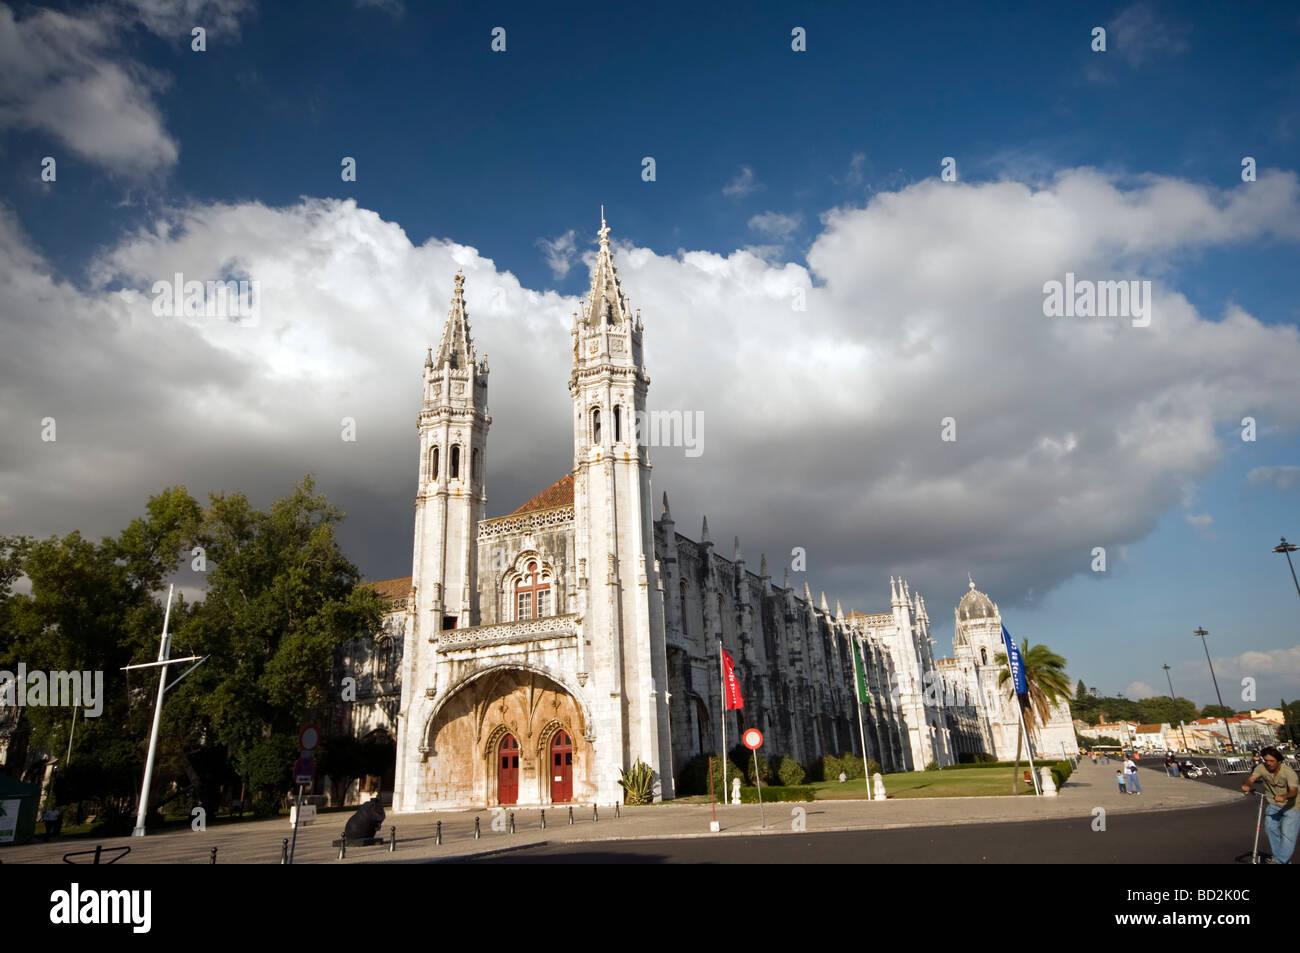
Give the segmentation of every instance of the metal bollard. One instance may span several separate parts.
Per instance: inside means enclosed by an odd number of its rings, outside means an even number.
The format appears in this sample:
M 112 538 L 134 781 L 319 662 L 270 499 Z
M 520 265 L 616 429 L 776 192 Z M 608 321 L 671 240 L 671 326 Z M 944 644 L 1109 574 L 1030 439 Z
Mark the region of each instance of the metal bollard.
M 347 840 L 346 829 L 341 835 L 339 854 L 338 860 L 342 860 L 345 859 L 346 855 Z
M 574 822 L 573 808 L 571 804 L 568 809 L 568 824 L 573 826 Z
M 440 819 L 436 825 L 436 845 L 442 845 L 443 842 L 442 837 L 442 823 Z
M 509 817 L 509 833 L 513 834 L 516 832 L 515 817 L 514 812 L 510 812 Z
M 281 865 L 287 865 L 288 861 L 288 857 L 289 839 L 285 837 L 282 841 L 282 848 Z
M 597 823 L 599 819 L 598 814 L 598 806 L 593 803 L 593 821 Z
M 102 845 L 97 844 L 94 851 L 94 855 L 93 864 L 97 865 L 100 864 L 100 860 L 102 851 Z
M 395 826 L 390 826 L 390 834 L 389 851 L 390 853 L 395 851 L 396 839 Z
M 540 813 L 540 829 L 545 830 L 546 828 L 546 821 L 545 812 L 543 809 Z
M 621 814 L 620 803 L 616 802 L 614 806 L 614 812 L 616 819 L 621 818 Z
M 480 819 L 476 815 L 474 826 L 474 839 L 480 839 L 481 835 L 480 826 Z
M 217 863 L 217 859 L 218 847 L 215 846 L 210 849 L 210 865 L 214 865 Z

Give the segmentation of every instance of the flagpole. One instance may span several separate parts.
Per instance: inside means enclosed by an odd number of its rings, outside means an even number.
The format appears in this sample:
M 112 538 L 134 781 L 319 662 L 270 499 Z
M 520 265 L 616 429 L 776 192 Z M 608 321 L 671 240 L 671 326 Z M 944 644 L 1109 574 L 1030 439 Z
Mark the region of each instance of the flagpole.
M 1039 784 L 1033 761 L 1033 755 L 1032 740 L 1029 735 L 1024 718 L 1023 709 L 1018 696 L 1014 696 L 1016 700 L 1015 704 L 1019 717 L 1021 730 L 1024 734 L 1029 759 L 1031 779 L 1032 779 L 1036 796 L 1040 796 Z
M 725 738 L 726 734 L 725 730 L 726 694 L 725 676 L 723 656 L 723 644 L 720 638 L 718 642 L 719 648 L 720 682 L 721 698 L 722 754 L 721 758 L 723 777 L 723 798 L 724 804 L 728 804 L 726 771 L 727 767 L 727 752 Z
M 865 689 L 865 672 L 862 665 L 856 638 L 851 643 L 853 654 L 855 687 L 856 691 L 857 709 L 864 767 L 864 773 L 867 783 L 868 801 L 872 800 L 872 785 L 869 768 L 862 711 L 862 701 Z

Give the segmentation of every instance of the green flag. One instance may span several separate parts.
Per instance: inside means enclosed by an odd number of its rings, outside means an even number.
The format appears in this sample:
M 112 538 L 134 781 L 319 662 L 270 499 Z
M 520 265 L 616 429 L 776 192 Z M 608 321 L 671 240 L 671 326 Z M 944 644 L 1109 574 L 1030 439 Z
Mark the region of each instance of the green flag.
M 858 646 L 856 639 L 851 639 L 855 677 L 855 683 L 857 690 L 859 704 L 870 704 L 870 696 L 867 690 L 866 681 Z

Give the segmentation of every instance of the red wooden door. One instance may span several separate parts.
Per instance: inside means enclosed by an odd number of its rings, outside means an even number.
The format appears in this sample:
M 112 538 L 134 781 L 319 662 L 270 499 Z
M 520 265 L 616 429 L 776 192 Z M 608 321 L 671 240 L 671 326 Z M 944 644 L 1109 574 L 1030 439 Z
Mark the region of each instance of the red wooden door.
M 550 749 L 551 787 L 551 799 L 555 804 L 572 801 L 572 783 L 573 749 L 571 738 L 563 731 L 558 731 L 552 738 Z
M 498 803 L 504 805 L 516 804 L 518 799 L 519 745 L 515 738 L 508 733 L 501 740 L 498 750 Z

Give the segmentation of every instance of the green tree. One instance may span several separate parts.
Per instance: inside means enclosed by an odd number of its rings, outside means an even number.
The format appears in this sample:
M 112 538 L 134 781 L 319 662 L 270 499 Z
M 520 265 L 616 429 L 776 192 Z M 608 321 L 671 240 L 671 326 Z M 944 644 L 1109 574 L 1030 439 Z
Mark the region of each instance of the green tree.
M 1176 728 L 1181 722 L 1194 720 L 1197 716 L 1195 704 L 1186 698 L 1171 698 L 1166 695 L 1141 700 L 1138 704 L 1138 718 L 1143 723 L 1152 724 L 1167 723 Z
M 1074 699 L 1076 702 L 1088 697 L 1087 689 L 1082 679 L 1079 679 L 1074 691 Z
M 294 739 L 302 722 L 323 718 L 329 700 L 338 697 L 340 686 L 332 684 L 334 650 L 343 642 L 378 628 L 386 607 L 375 591 L 359 585 L 360 574 L 341 552 L 334 530 L 344 515 L 317 492 L 308 476 L 266 511 L 255 509 L 243 493 L 213 495 L 203 515 L 200 537 L 207 550 L 206 598 L 188 614 L 175 639 L 189 654 L 208 655 L 210 660 L 180 685 L 169 711 L 175 730 L 185 734 L 191 746 L 203 740 L 228 745 L 241 775 L 250 786 L 260 786 L 264 800 L 280 777 L 270 760 L 283 754 L 276 739 Z M 285 747 L 284 777 L 288 775 L 293 752 Z
M 1021 653 L 1027 692 L 1022 695 L 1016 695 L 1006 652 L 995 655 L 995 663 L 1002 666 L 998 679 L 998 686 L 1007 686 L 1008 694 L 1019 704 L 1028 731 L 1033 735 L 1049 720 L 1053 706 L 1069 698 L 1070 686 L 1064 668 L 1067 661 L 1044 645 L 1030 646 L 1027 639 L 1023 643 Z M 1019 764 L 1024 733 L 1018 733 L 1017 753 L 1013 779 L 1013 794 L 1017 789 L 1020 779 Z
M 1231 718 L 1236 712 L 1227 706 L 1214 704 L 1205 706 L 1201 712 L 1201 717 L 1208 718 Z

